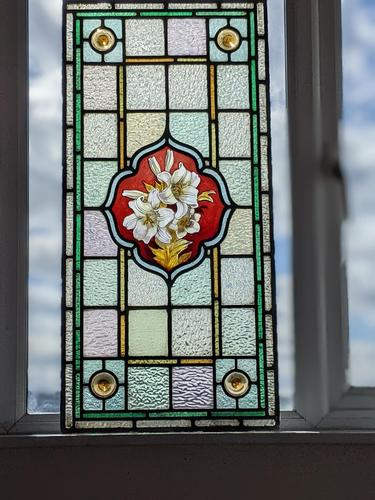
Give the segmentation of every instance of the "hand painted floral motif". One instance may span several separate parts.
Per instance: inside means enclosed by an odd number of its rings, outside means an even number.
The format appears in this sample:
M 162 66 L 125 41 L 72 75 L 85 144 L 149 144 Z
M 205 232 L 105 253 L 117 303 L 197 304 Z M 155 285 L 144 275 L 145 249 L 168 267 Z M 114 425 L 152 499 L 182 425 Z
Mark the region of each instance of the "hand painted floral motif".
M 167 144 L 165 140 L 151 148 L 138 154 L 133 163 L 134 170 L 120 173 L 113 179 L 106 208 L 113 237 L 122 246 L 134 248 L 133 255 L 139 264 L 168 278 L 173 278 L 186 266 L 200 261 L 205 255 L 204 247 L 213 246 L 224 233 L 225 225 L 228 219 L 230 201 L 220 174 L 212 169 L 203 167 L 203 162 L 195 151 L 191 151 L 171 140 Z

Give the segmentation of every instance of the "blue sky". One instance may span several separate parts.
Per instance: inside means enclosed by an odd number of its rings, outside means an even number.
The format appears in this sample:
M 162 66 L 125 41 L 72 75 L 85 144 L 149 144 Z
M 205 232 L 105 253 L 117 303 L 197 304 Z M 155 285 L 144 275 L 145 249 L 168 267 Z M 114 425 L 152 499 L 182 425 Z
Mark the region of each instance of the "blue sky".
M 375 4 L 372 0 L 343 0 L 343 60 L 344 82 L 344 109 L 341 133 L 342 146 L 341 150 L 346 179 L 349 215 L 345 228 L 344 247 L 347 255 L 349 296 L 350 334 L 350 380 L 355 385 L 375 385 L 374 359 L 375 355 L 375 281 L 372 277 L 375 271 L 374 257 L 375 250 L 375 118 Z
M 60 388 L 60 301 L 61 291 L 60 270 L 61 248 L 61 89 L 61 0 L 30 0 L 30 264 L 29 357 L 29 387 L 32 394 L 46 393 L 44 412 L 48 408 L 48 395 L 53 396 Z M 293 379 L 293 353 L 291 301 L 290 228 L 290 195 L 289 190 L 285 88 L 284 44 L 283 21 L 283 0 L 269 0 L 270 29 L 271 87 L 273 142 L 273 169 L 277 278 L 280 389 L 283 409 L 292 409 Z M 44 411 L 33 406 L 34 410 Z

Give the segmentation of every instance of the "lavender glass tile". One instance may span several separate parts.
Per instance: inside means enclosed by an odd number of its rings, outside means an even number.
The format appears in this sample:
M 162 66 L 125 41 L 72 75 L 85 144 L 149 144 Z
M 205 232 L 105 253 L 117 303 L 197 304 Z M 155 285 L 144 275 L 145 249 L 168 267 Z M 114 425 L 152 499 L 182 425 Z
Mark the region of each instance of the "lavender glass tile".
M 174 367 L 172 370 L 172 397 L 174 409 L 208 409 L 213 407 L 213 367 L 200 367 L 188 366 L 186 367 Z
M 109 234 L 107 222 L 103 214 L 98 211 L 85 211 L 84 216 L 84 256 L 117 256 L 118 247 L 114 242 Z
M 113 357 L 117 356 L 117 349 L 118 345 L 117 340 L 117 311 L 110 309 L 97 309 L 93 310 L 84 310 L 83 327 L 83 355 L 86 357 Z
M 175 55 L 202 56 L 206 55 L 206 21 L 203 19 L 168 19 L 168 51 L 169 55 Z

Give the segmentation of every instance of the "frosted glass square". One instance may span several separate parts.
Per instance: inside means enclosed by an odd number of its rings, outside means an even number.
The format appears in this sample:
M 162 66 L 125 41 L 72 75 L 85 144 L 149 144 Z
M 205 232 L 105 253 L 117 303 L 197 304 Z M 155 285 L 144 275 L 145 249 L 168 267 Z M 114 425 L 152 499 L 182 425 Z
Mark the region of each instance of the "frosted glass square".
M 237 368 L 243 371 L 249 375 L 250 379 L 253 383 L 257 381 L 257 360 L 255 359 L 248 359 L 244 358 L 246 359 L 238 359 L 237 362 Z
M 253 238 L 252 215 L 252 209 L 236 209 L 230 220 L 228 231 L 226 236 L 221 245 L 221 251 L 223 255 L 234 255 L 253 254 Z
M 236 29 L 239 32 L 241 36 L 246 38 L 248 33 L 247 32 L 247 25 L 248 23 L 246 19 L 230 19 L 230 25 Z
M 218 386 L 216 390 L 217 402 L 217 407 L 220 409 L 236 409 L 236 402 L 235 398 L 228 396 L 225 392 L 221 386 Z
M 129 356 L 168 356 L 168 328 L 167 324 L 168 316 L 166 311 L 162 310 L 131 310 L 129 313 Z
M 247 41 L 243 41 L 237 50 L 232 53 L 230 57 L 231 61 L 234 62 L 244 62 L 248 61 L 248 43 Z
M 252 205 L 252 175 L 251 168 L 252 168 L 250 160 L 224 160 L 219 162 L 219 170 L 223 175 L 227 183 L 230 195 L 235 204 L 241 206 Z
M 227 25 L 227 20 L 222 18 L 214 18 L 209 20 L 209 32 L 210 38 L 214 38 L 219 30 L 225 26 Z
M 117 256 L 118 248 L 109 234 L 108 225 L 103 213 L 98 211 L 84 211 L 84 256 L 94 256 L 113 257 Z
M 256 385 L 252 385 L 249 391 L 246 395 L 239 399 L 239 409 L 254 409 L 258 408 L 259 404 L 258 403 L 258 389 Z
M 112 50 L 104 55 L 104 61 L 110 63 L 122 62 L 123 60 L 123 46 L 122 42 L 118 42 Z
M 131 306 L 159 306 L 168 304 L 168 298 L 167 285 L 163 278 L 153 273 L 147 271 L 139 267 L 136 263 L 129 259 L 128 264 L 128 277 L 127 281 L 128 295 L 128 304 Z
M 90 113 L 84 115 L 84 153 L 86 158 L 117 158 L 117 115 L 110 113 Z
M 189 366 L 185 367 L 174 367 L 172 370 L 172 400 L 174 409 L 208 409 L 213 407 L 213 371 L 212 367 L 198 367 Z
M 83 321 L 83 353 L 84 357 L 113 357 L 117 356 L 118 349 L 117 348 L 117 311 L 112 309 L 93 309 L 91 310 L 84 310 Z
M 266 78 L 266 72 L 265 51 L 265 40 L 263 39 L 259 39 L 258 42 L 258 76 L 259 80 L 265 80 Z
M 208 102 L 207 95 L 207 67 L 204 65 L 171 65 L 169 68 L 169 103 L 170 109 L 207 109 Z
M 85 260 L 84 265 L 83 293 L 84 305 L 90 306 L 94 305 L 101 306 L 112 306 L 117 305 L 117 260 L 108 259 L 104 260 L 91 259 L 89 260 Z
M 224 377 L 227 373 L 228 372 L 235 369 L 235 360 L 233 359 L 217 359 L 216 362 L 215 366 L 216 370 L 216 381 L 217 383 L 221 383 Z
M 159 367 L 128 367 L 128 401 L 129 409 L 134 410 L 169 409 L 169 368 Z
M 224 52 L 219 49 L 214 41 L 210 41 L 210 61 L 215 62 L 227 62 L 229 58 L 227 53 Z
M 174 309 L 172 312 L 172 356 L 190 357 L 208 356 L 212 355 L 212 338 L 211 309 L 192 309 Z
M 115 410 L 113 411 L 120 410 L 124 410 L 125 406 L 125 394 L 124 387 L 119 387 L 115 395 L 105 401 L 105 410 Z
M 169 55 L 180 55 L 201 56 L 206 54 L 206 21 L 203 19 L 168 19 L 168 51 Z
M 91 65 L 83 67 L 83 95 L 84 109 L 89 110 L 117 110 L 117 69 L 113 66 L 99 66 Z
M 245 309 L 241 309 L 237 308 L 233 309 L 228 309 L 226 308 L 222 310 L 222 353 L 226 356 L 256 355 L 256 325 L 255 310 L 251 308 Z
M 164 24 L 162 20 L 156 19 L 129 19 L 125 21 L 125 26 L 126 56 L 159 56 L 164 55 Z
M 165 70 L 163 66 L 159 65 L 147 65 L 141 66 L 135 65 L 127 66 L 126 75 L 126 80 L 127 84 L 126 91 L 126 96 L 127 108 L 130 110 L 155 109 L 165 109 L 166 104 L 165 85 Z
M 217 83 L 218 105 L 218 109 L 245 109 L 249 108 L 249 71 L 248 66 L 243 65 L 218 65 L 217 70 Z
M 242 157 L 250 157 L 250 143 L 251 139 L 250 128 L 250 117 L 249 113 L 235 113 L 237 112 L 225 113 L 219 113 L 219 151 L 221 156 L 225 158 Z
M 89 383 L 91 377 L 94 373 L 99 371 L 102 370 L 102 361 L 100 360 L 85 360 L 83 363 L 83 382 L 85 383 Z
M 102 22 L 98 19 L 86 19 L 84 20 L 83 21 L 83 37 L 87 39 L 95 29 L 99 28 Z
M 90 389 L 85 387 L 83 390 L 83 409 L 86 410 L 101 410 L 103 405 L 102 401 L 94 396 L 91 392 Z
M 123 35 L 122 30 L 123 26 L 122 25 L 122 21 L 118 19 L 105 19 L 104 21 L 104 25 L 113 31 L 118 39 L 121 39 Z
M 105 201 L 107 196 L 108 188 L 111 179 L 116 173 L 118 169 L 117 166 L 117 162 L 107 161 L 86 161 L 84 164 L 84 203 L 86 207 L 100 207 Z
M 222 303 L 225 305 L 250 305 L 254 304 L 254 268 L 253 259 L 249 258 L 221 258 L 221 287 Z
M 141 148 L 154 142 L 162 136 L 164 132 L 166 123 L 166 118 L 165 113 L 131 113 L 127 115 L 127 155 L 130 157 Z
M 105 361 L 105 369 L 111 372 L 116 376 L 118 381 L 120 384 L 125 382 L 125 362 L 122 360 L 109 360 Z
M 206 258 L 198 267 L 184 274 L 177 278 L 172 287 L 171 294 L 171 302 L 175 305 L 211 305 L 211 279 L 210 260 Z
M 209 153 L 208 124 L 208 113 L 170 113 L 170 131 L 173 137 L 179 141 L 194 147 L 205 157 L 208 157 Z
M 102 60 L 102 55 L 93 50 L 89 42 L 84 42 L 83 45 L 83 61 L 86 62 L 101 62 Z

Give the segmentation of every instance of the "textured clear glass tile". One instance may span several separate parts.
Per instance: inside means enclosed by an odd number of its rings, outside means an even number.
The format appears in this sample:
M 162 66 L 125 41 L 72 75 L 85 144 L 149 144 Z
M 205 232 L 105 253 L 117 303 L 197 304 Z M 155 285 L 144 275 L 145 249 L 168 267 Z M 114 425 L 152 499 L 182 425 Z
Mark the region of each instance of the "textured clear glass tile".
M 84 304 L 87 306 L 112 306 L 117 305 L 117 260 L 105 260 L 93 259 L 84 261 L 84 273 L 83 290 Z
M 165 113 L 132 113 L 127 115 L 127 151 L 128 157 L 131 157 L 135 152 L 160 138 L 164 132 L 166 123 L 166 118 Z
M 221 285 L 222 301 L 224 305 L 247 305 L 254 304 L 254 268 L 253 259 L 249 258 L 223 258 L 221 261 Z
M 179 109 L 184 110 L 193 109 L 197 110 L 202 109 L 207 109 L 208 102 L 207 93 L 207 67 L 201 64 L 187 65 L 174 65 L 169 66 L 169 103 L 170 109 Z
M 128 370 L 128 399 L 129 409 L 136 410 L 144 410 L 169 409 L 169 368 L 159 367 L 130 367 Z
M 173 137 L 178 140 L 182 141 L 186 144 L 194 147 L 200 152 L 202 156 L 207 157 L 209 152 L 208 121 L 208 117 L 207 113 L 197 113 L 194 112 L 190 113 L 170 113 L 170 130 Z
M 84 203 L 86 207 L 100 207 L 105 201 L 110 181 L 113 176 L 117 171 L 117 163 L 110 161 L 86 161 L 84 164 L 84 177 L 85 181 L 84 188 Z
M 202 264 L 195 269 L 177 278 L 172 287 L 171 292 L 171 301 L 173 305 L 211 305 L 211 282 L 210 259 L 205 259 Z
M 126 75 L 126 101 L 128 110 L 138 110 L 151 109 L 160 110 L 165 109 L 166 105 L 165 82 L 165 70 L 163 66 L 159 65 L 148 65 L 144 66 L 132 65 L 127 68 Z
M 115 114 L 107 113 L 90 113 L 84 115 L 84 151 L 86 158 L 117 158 L 117 117 Z
M 172 314 L 172 355 L 182 357 L 193 357 L 208 356 L 212 355 L 212 338 L 211 309 L 197 309 L 189 308 L 187 309 L 173 309 Z
M 127 281 L 128 299 L 128 304 L 131 306 L 162 306 L 168 304 L 168 291 L 167 286 L 163 278 L 144 270 L 131 260 L 128 260 L 128 277 Z
M 160 56 L 164 55 L 164 28 L 163 21 L 158 19 L 127 19 L 125 22 L 126 42 L 125 43 L 127 56 Z
M 248 255 L 253 253 L 253 241 L 252 218 L 252 209 L 237 209 L 233 214 L 229 224 L 228 232 L 220 247 L 223 255 Z
M 227 308 L 222 311 L 223 344 L 222 348 L 224 356 L 256 355 L 256 326 L 255 309 L 231 309 Z
M 106 67 L 98 66 L 84 66 L 83 80 L 84 84 L 83 88 L 84 104 L 84 108 L 88 110 L 117 110 L 117 69 L 113 66 Z
M 219 168 L 225 179 L 228 185 L 230 195 L 234 202 L 239 205 L 252 205 L 252 173 L 250 160 L 235 160 L 223 161 L 225 160 L 219 162 Z
M 221 156 L 225 158 L 250 157 L 251 132 L 250 131 L 250 115 L 247 113 L 239 113 L 235 112 L 227 113 L 221 112 L 223 113 L 219 113 L 218 121 L 219 129 L 219 151 Z
M 247 65 L 218 65 L 217 70 L 217 82 L 218 104 L 219 109 L 249 109 L 249 69 Z

